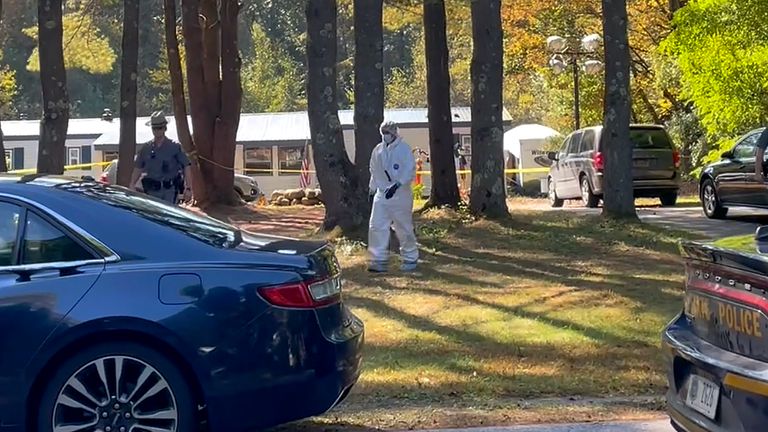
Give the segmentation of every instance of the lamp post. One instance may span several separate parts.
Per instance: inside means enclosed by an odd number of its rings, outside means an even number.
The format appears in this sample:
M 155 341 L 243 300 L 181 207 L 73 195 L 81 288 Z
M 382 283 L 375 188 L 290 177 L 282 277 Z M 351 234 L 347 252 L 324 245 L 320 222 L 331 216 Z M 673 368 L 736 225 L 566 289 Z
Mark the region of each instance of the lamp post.
M 603 63 L 598 60 L 590 58 L 596 53 L 602 42 L 602 38 L 597 34 L 592 34 L 582 37 L 581 40 L 571 37 L 550 36 L 546 42 L 547 46 L 547 50 L 553 54 L 548 64 L 556 74 L 564 73 L 570 65 L 572 69 L 574 84 L 574 114 L 575 130 L 580 129 L 580 94 L 579 79 L 580 69 L 583 69 L 584 73 L 591 75 L 597 74 L 601 72 L 603 68 Z M 581 60 L 585 58 L 587 59 L 582 63 Z

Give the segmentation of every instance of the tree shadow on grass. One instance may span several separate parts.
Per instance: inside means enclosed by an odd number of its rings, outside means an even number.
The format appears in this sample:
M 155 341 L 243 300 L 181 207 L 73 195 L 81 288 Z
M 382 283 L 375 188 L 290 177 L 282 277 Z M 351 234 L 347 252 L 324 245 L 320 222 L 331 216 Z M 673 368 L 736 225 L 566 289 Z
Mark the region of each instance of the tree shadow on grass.
M 438 323 L 428 318 L 401 311 L 379 300 L 351 295 L 348 301 L 352 308 L 362 308 L 376 315 L 400 322 L 408 327 L 440 335 L 446 340 L 442 343 L 407 340 L 404 344 L 366 344 L 364 369 L 370 370 L 389 371 L 397 376 L 399 370 L 414 379 L 420 371 L 430 371 L 450 377 L 463 377 L 457 382 L 428 383 L 416 382 L 382 382 L 380 378 L 373 383 L 362 383 L 363 397 L 372 398 L 382 397 L 409 401 L 464 402 L 479 398 L 492 399 L 500 397 L 532 397 L 573 394 L 598 396 L 612 393 L 657 394 L 664 391 L 662 376 L 656 381 L 648 381 L 643 374 L 661 365 L 661 354 L 653 344 L 556 319 L 530 314 L 522 308 L 504 308 L 518 316 L 536 319 L 541 322 L 580 333 L 596 342 L 597 348 L 583 350 L 574 348 L 574 343 L 536 343 L 521 341 L 505 342 L 486 335 Z M 621 373 L 628 373 L 632 377 L 630 383 L 619 378 Z M 465 301 L 476 301 L 472 297 Z M 490 307 L 500 307 L 489 303 Z
M 346 297 L 351 305 L 365 308 L 380 316 L 400 321 L 410 327 L 427 332 L 433 332 L 449 338 L 455 342 L 473 345 L 479 349 L 497 352 L 510 352 L 511 345 L 483 335 L 436 323 L 428 318 L 404 312 L 391 306 L 383 301 L 348 293 Z M 525 307 L 510 307 L 480 300 L 469 295 L 453 292 L 447 293 L 438 289 L 424 288 L 412 288 L 413 291 L 434 295 L 450 295 L 468 303 L 491 308 L 517 317 L 545 323 L 553 327 L 565 329 L 576 332 L 585 337 L 599 343 L 606 343 L 618 346 L 650 346 L 645 342 L 606 332 L 601 330 L 565 320 L 527 311 Z M 385 289 L 395 290 L 399 289 L 390 285 Z
M 539 280 L 549 285 L 558 284 L 596 292 L 610 291 L 623 296 L 651 310 L 667 315 L 679 306 L 680 297 L 672 293 L 681 286 L 682 278 L 678 281 L 657 279 L 634 275 L 624 274 L 618 272 L 594 274 L 604 279 L 600 281 L 585 279 L 583 271 L 570 268 L 565 263 L 561 264 L 518 258 L 511 259 L 492 253 L 482 253 L 452 249 L 447 249 L 439 255 L 442 263 L 471 265 L 474 270 L 495 274 L 524 277 L 533 280 Z M 653 271 L 673 275 L 678 266 L 681 276 L 683 271 L 682 265 L 673 266 L 662 263 L 655 263 L 653 259 L 646 259 L 643 265 L 653 265 Z M 427 279 L 437 275 L 459 284 L 464 277 L 441 273 L 426 267 L 423 272 Z M 602 265 L 609 266 L 613 263 L 610 259 Z

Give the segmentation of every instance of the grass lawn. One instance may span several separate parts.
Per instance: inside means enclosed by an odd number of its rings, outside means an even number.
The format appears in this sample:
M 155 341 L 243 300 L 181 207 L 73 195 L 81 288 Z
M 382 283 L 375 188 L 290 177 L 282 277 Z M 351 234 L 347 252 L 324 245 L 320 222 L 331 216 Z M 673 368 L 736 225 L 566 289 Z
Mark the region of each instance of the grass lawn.
M 349 399 L 335 411 L 302 426 L 333 424 L 353 429 L 361 427 L 409 428 L 547 421 L 641 417 L 661 407 L 655 399 L 635 399 L 639 396 L 661 397 L 666 388 L 659 344 L 661 329 L 681 308 L 683 273 L 676 246 L 681 234 L 644 224 L 624 224 L 562 212 L 515 211 L 512 217 L 501 222 L 474 221 L 456 212 L 436 209 L 416 218 L 423 261 L 419 273 L 400 274 L 395 258 L 390 275 L 370 275 L 365 270 L 365 253 L 360 244 L 340 243 L 338 250 L 345 274 L 344 299 L 366 323 L 365 371 Z M 616 402 L 614 407 L 601 403 L 577 403 L 590 398 Z

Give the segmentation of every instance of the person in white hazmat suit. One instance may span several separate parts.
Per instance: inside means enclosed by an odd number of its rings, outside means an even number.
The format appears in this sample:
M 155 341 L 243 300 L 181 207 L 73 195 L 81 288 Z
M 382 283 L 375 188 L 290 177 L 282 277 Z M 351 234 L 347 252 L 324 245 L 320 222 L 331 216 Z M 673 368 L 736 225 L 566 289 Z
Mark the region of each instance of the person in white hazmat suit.
M 368 270 L 372 272 L 386 272 L 389 254 L 390 227 L 393 227 L 400 243 L 401 271 L 412 271 L 416 269 L 419 257 L 418 247 L 413 225 L 413 195 L 411 184 L 415 177 L 416 163 L 410 147 L 401 137 L 397 125 L 393 122 L 384 122 L 380 128 L 382 140 L 373 150 L 370 161 L 370 192 L 373 196 L 373 204 L 369 227 L 369 237 L 368 250 L 370 258 Z

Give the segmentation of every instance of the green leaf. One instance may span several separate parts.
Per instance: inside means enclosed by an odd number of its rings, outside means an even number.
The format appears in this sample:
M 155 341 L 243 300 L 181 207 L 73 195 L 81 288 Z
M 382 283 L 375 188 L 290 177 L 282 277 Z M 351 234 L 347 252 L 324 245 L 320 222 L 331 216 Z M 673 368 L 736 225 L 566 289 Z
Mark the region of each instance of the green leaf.
M 80 12 L 75 12 L 63 16 L 63 36 L 65 65 L 67 69 L 79 69 L 85 72 L 97 75 L 104 75 L 112 72 L 117 56 L 111 47 L 107 38 L 100 33 L 91 16 Z M 40 72 L 38 48 L 35 48 L 28 59 L 27 70 L 34 72 Z M 38 36 L 38 28 L 34 26 L 22 30 L 26 35 L 35 40 Z

